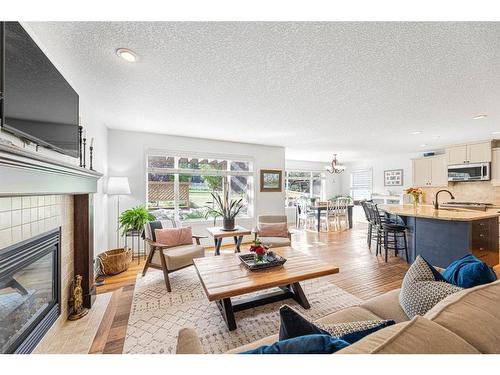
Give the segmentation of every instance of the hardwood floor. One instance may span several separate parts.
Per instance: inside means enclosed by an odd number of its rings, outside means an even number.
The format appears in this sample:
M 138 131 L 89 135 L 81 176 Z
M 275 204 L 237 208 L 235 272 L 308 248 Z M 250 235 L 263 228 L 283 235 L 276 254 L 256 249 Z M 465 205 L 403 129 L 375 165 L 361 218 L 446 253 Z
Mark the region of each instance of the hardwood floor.
M 294 247 L 336 265 L 340 267 L 340 272 L 332 277 L 336 285 L 354 295 L 365 300 L 400 287 L 404 275 L 408 267 L 406 262 L 393 254 L 389 256 L 389 261 L 385 263 L 382 256 L 376 257 L 374 247 L 371 253 L 366 244 L 366 225 L 356 223 L 355 229 L 337 232 L 321 233 L 309 231 L 295 231 L 292 237 Z M 95 337 L 90 353 L 115 354 L 122 353 L 137 273 L 142 272 L 143 260 L 139 265 L 135 259 L 128 271 L 118 275 L 105 278 L 105 283 L 97 288 L 98 293 L 113 293 L 105 315 Z M 234 246 L 228 245 L 221 249 L 222 253 L 233 253 Z M 213 256 L 214 249 L 207 249 L 207 256 Z M 147 272 L 162 272 L 157 270 L 151 270 Z

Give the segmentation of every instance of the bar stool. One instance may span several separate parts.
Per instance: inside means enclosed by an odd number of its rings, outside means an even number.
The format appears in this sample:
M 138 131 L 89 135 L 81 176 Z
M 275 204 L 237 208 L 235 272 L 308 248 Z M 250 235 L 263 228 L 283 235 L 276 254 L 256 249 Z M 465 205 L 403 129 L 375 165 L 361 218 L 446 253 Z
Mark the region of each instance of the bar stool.
M 364 211 L 365 215 L 365 217 L 368 223 L 367 238 L 367 244 L 370 250 L 371 248 L 372 236 L 373 234 L 374 224 L 371 218 L 370 212 L 366 200 L 362 200 L 360 203 Z
M 369 223 L 368 234 L 368 238 L 367 240 L 369 249 L 371 250 L 371 245 L 374 239 L 378 245 L 379 241 L 379 238 L 382 234 L 382 223 L 395 223 L 392 220 L 387 218 L 378 211 L 377 205 L 370 201 L 364 201 L 363 208 L 366 208 L 366 211 L 367 219 Z M 376 253 L 378 254 L 379 250 L 377 245 Z
M 404 250 L 407 263 L 409 263 L 408 248 L 407 244 L 406 233 L 407 227 L 403 225 L 381 219 L 379 211 L 377 205 L 373 205 L 375 211 L 380 219 L 380 221 L 377 227 L 378 232 L 377 241 L 377 246 L 376 255 L 383 253 L 381 248 L 383 243 L 385 254 L 385 262 L 389 261 L 388 260 L 388 252 L 390 249 L 395 251 L 395 256 L 398 256 L 400 250 Z M 402 238 L 403 240 L 403 248 L 399 248 L 398 240 Z

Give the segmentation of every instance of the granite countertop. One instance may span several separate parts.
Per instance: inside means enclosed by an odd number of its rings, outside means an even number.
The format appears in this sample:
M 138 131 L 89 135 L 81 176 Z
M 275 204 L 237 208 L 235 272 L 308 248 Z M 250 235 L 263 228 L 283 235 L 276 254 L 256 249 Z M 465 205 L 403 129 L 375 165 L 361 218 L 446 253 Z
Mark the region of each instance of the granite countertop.
M 485 219 L 499 217 L 500 213 L 489 211 L 479 211 L 457 208 L 441 208 L 437 210 L 431 205 L 420 205 L 415 209 L 413 205 L 378 205 L 379 209 L 395 215 L 425 218 L 452 221 L 472 221 Z

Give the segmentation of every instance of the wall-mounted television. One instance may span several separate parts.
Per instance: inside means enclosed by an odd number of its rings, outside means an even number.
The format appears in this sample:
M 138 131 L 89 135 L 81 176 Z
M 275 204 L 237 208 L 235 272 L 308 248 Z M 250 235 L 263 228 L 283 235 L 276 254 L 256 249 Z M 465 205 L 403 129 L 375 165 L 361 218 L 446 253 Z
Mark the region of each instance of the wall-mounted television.
M 78 123 L 79 119 L 79 96 L 24 29 L 19 22 L 2 22 L 2 58 L 0 62 L 3 70 L 0 77 L 2 88 L 1 123 L 2 129 L 38 145 L 43 146 L 74 157 L 79 157 Z

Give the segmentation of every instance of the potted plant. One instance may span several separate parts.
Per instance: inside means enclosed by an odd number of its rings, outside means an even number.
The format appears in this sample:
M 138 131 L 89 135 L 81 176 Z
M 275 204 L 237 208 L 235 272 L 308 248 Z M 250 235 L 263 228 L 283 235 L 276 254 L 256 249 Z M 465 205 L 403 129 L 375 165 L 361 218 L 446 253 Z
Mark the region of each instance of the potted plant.
M 211 195 L 213 197 L 214 207 L 210 207 L 206 206 L 207 210 L 205 217 L 206 219 L 211 216 L 214 218 L 214 226 L 217 217 L 223 217 L 223 230 L 234 230 L 235 226 L 235 218 L 243 207 L 242 198 L 238 199 L 230 199 L 229 192 L 229 186 L 226 180 L 224 184 L 224 191 L 221 197 L 221 194 L 212 192 Z
M 144 206 L 139 205 L 139 206 L 127 210 L 122 213 L 119 218 L 120 226 L 123 235 L 132 230 L 137 230 L 139 231 L 143 229 L 145 224 L 149 221 L 152 221 L 156 219 Z

